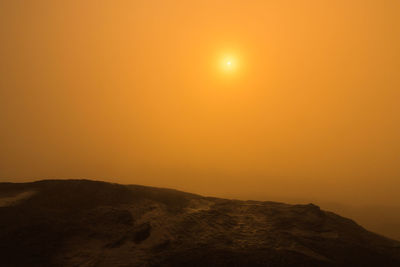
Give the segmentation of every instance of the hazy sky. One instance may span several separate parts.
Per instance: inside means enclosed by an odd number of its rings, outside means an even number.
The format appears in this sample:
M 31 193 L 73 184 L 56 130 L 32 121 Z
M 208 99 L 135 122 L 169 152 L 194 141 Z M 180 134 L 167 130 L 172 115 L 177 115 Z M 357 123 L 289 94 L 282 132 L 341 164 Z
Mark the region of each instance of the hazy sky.
M 207 1 L 145 0 L 139 1 L 23 0 L 0 0 L 0 181 L 21 181 L 52 178 L 86 178 L 175 188 L 198 193 L 249 198 L 299 197 L 351 203 L 400 203 L 400 0 L 313 0 Z M 232 62 L 232 70 L 223 65 L 227 59 Z

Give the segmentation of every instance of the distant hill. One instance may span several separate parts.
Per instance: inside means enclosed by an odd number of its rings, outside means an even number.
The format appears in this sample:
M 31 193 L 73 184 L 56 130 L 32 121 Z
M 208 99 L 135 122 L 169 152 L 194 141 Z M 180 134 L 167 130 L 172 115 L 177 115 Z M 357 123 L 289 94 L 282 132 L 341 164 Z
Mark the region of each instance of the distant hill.
M 321 209 L 313 204 L 303 205 L 291 205 L 273 202 L 241 201 L 206 197 L 174 190 L 133 185 L 123 185 L 87 180 L 46 180 L 30 183 L 0 183 L 0 266 L 155 266 L 400 266 L 400 242 L 369 232 L 351 220 Z
M 366 205 L 362 206 L 341 204 L 342 203 L 318 203 L 321 207 L 334 212 L 353 219 L 363 226 L 372 231 L 386 236 L 393 239 L 400 240 L 400 206 L 395 204 L 391 205 L 390 203 L 387 205 Z

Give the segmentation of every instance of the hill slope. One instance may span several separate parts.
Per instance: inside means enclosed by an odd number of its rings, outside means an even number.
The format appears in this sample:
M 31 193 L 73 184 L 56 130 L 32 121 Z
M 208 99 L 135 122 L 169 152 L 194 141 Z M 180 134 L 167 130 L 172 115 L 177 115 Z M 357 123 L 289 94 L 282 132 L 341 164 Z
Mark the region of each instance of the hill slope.
M 330 212 L 323 211 L 314 205 L 293 205 L 271 202 L 244 201 L 209 198 L 173 190 L 133 185 L 129 186 L 84 180 L 48 180 L 30 183 L 0 183 L 0 266 L 7 266 L 279 266 L 400 266 L 400 243 L 369 232 L 354 222 Z

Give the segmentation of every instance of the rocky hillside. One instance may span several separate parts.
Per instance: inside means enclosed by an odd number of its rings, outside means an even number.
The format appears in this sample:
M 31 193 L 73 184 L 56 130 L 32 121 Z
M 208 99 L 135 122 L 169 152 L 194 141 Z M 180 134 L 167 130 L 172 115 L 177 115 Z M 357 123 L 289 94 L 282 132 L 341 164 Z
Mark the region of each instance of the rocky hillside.
M 353 221 L 323 210 L 314 205 L 290 205 L 272 202 L 243 201 L 212 198 L 172 190 L 133 185 L 129 186 L 84 180 L 48 180 L 30 183 L 0 183 L 0 266 L 198 266 L 400 266 L 400 243 L 367 231 Z

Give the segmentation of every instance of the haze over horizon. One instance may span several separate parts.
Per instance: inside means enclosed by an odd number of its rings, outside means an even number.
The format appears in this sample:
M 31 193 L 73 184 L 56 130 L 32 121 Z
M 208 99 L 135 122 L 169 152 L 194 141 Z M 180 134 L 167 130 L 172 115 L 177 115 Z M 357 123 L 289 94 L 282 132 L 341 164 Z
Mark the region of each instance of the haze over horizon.
M 360 205 L 400 205 L 400 48 L 400 2 L 396 0 L 280 1 L 147 1 L 50 1 L 0 0 L 0 182 L 18 182 L 45 179 L 87 178 L 126 184 L 138 184 L 172 188 L 207 195 L 260 199 L 279 198 L 306 199 Z

